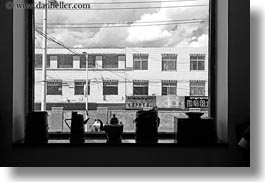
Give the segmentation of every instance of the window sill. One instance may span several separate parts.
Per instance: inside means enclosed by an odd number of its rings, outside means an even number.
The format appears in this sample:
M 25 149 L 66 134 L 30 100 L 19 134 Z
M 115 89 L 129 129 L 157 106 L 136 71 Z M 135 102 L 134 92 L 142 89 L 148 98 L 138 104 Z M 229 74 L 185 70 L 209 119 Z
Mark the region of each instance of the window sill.
M 69 137 L 70 139 L 70 133 L 68 132 L 58 133 L 54 132 L 50 132 L 49 135 L 49 139 L 47 144 L 25 144 L 23 139 L 13 144 L 16 146 L 47 146 L 60 145 L 76 146 L 97 145 L 103 146 L 108 145 L 116 145 L 121 146 L 119 145 L 125 146 L 123 145 L 138 146 L 143 146 L 152 145 L 150 146 L 161 145 L 177 146 L 186 147 L 199 147 L 220 146 L 228 146 L 228 144 L 224 142 L 219 140 L 214 143 L 211 144 L 183 145 L 178 144 L 176 140 L 176 133 L 172 132 L 159 132 L 158 135 L 158 143 L 156 144 L 136 144 L 135 141 L 135 132 L 127 132 L 123 133 L 122 138 L 122 144 L 106 144 L 106 136 L 104 132 L 100 133 L 86 133 L 85 136 L 85 143 L 81 144 L 70 144 Z

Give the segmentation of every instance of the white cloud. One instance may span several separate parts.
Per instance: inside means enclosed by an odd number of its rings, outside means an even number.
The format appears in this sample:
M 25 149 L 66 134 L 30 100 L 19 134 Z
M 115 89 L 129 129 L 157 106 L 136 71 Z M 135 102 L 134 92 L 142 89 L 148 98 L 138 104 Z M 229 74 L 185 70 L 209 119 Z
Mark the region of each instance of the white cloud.
M 205 34 L 201 35 L 201 36 L 197 38 L 198 37 L 193 37 L 185 39 L 181 42 L 178 45 L 177 43 L 177 47 L 207 47 L 208 45 L 208 34 Z
M 66 45 L 72 47 L 115 47 L 148 46 L 152 47 L 175 46 L 186 45 L 191 46 L 192 41 L 195 46 L 202 45 L 203 40 L 208 33 L 208 23 L 184 24 L 177 24 L 153 26 L 122 27 L 118 28 L 96 28 L 74 29 L 70 28 L 60 29 L 55 29 L 49 28 L 48 32 Z M 101 22 L 133 22 L 131 26 L 142 24 L 146 22 L 168 21 L 183 19 L 204 18 L 208 18 L 208 7 L 198 7 L 188 8 L 182 7 L 184 8 L 167 8 L 153 9 L 135 10 L 103 11 L 76 10 L 76 11 L 65 10 L 51 11 L 48 12 L 48 22 L 57 23 L 77 23 L 84 22 L 82 23 Z M 158 4 L 145 4 L 127 5 L 130 6 L 159 6 L 163 7 L 168 6 L 174 6 L 200 4 L 207 4 L 209 0 L 199 0 L 197 1 L 165 2 Z M 42 11 L 36 11 L 36 22 L 41 22 L 42 16 Z M 48 43 L 51 45 L 56 46 L 54 43 Z M 79 2 L 87 2 L 85 1 L 79 0 Z M 105 27 L 110 25 L 104 25 Z

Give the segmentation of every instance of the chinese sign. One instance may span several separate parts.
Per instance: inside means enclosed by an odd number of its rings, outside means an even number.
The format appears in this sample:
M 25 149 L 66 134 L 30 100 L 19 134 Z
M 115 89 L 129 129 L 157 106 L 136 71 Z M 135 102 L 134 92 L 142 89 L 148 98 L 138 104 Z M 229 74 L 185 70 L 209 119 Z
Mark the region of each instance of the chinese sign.
M 189 96 L 185 97 L 185 108 L 208 108 L 208 97 L 192 96 Z
M 146 107 L 152 107 L 156 106 L 156 97 L 154 96 L 127 96 L 126 99 L 126 109 L 138 109 Z

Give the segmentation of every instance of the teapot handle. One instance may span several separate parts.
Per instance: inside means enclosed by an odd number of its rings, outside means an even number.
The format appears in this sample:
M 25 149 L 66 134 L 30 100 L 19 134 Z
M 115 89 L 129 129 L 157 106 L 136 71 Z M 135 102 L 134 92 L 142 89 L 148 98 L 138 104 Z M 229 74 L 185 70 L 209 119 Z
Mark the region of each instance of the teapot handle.
M 65 122 L 69 129 L 71 129 L 71 128 L 67 122 L 67 120 L 73 120 L 71 119 L 65 119 Z

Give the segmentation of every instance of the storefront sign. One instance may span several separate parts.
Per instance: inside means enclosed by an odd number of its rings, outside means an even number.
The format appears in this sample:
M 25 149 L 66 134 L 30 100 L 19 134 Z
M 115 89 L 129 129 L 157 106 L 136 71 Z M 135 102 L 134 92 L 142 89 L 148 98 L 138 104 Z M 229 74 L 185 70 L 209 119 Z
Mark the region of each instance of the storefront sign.
M 185 108 L 208 108 L 208 97 L 200 96 L 202 97 L 198 96 L 186 96 L 185 99 Z
M 138 109 L 147 107 L 151 107 L 149 108 L 156 106 L 156 97 L 154 96 L 127 96 L 126 99 L 126 109 Z

